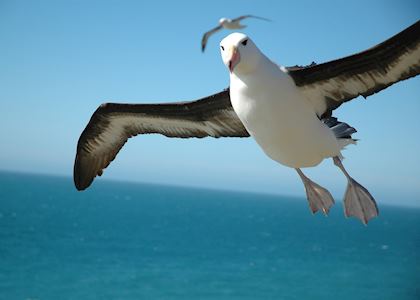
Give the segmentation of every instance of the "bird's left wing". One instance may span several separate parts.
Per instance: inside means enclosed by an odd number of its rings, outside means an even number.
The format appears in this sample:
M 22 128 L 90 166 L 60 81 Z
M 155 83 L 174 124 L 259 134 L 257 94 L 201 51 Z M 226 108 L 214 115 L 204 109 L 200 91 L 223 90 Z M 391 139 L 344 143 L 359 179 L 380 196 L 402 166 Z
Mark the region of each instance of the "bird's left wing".
M 209 137 L 249 137 L 248 133 L 232 108 L 228 89 L 219 93 L 196 101 L 162 104 L 123 104 L 109 103 L 101 105 L 95 112 L 81 135 L 78 142 L 74 168 L 74 182 L 77 190 L 83 190 L 90 186 L 95 177 L 102 174 L 103 170 L 107 167 L 130 137 L 140 134 L 147 134 L 158 133 L 168 137 L 189 138 L 194 137 L 198 138 Z
M 221 25 L 218 26 L 208 31 L 203 35 L 201 43 L 201 49 L 203 53 L 205 50 L 206 45 L 208 40 L 210 36 L 223 28 Z
M 293 79 L 296 85 L 314 105 L 319 117 L 330 116 L 333 110 L 343 103 L 359 96 L 360 95 L 366 97 L 378 92 L 397 82 L 416 76 L 420 73 L 420 20 L 401 32 L 382 43 L 365 51 L 347 57 L 321 64 L 312 64 L 306 67 L 295 66 L 286 69 Z
M 271 20 L 266 18 L 261 17 L 253 15 L 242 15 L 242 16 L 232 19 L 232 22 L 235 22 L 240 21 L 247 18 L 252 18 L 266 21 L 271 22 Z

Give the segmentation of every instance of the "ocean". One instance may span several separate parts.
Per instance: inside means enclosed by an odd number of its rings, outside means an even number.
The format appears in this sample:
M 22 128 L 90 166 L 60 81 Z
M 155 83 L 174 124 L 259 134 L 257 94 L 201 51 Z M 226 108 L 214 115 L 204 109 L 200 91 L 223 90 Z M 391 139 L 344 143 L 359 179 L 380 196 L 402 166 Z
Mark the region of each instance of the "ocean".
M 355 219 L 346 219 L 343 215 L 341 202 L 336 203 L 329 216 L 311 215 L 306 199 L 244 193 L 98 180 L 86 192 L 76 192 L 71 178 L 0 172 L 0 299 L 55 299 L 312 299 L 364 299 L 420 299 L 420 209 L 388 206 L 379 203 L 380 216 L 365 226 Z

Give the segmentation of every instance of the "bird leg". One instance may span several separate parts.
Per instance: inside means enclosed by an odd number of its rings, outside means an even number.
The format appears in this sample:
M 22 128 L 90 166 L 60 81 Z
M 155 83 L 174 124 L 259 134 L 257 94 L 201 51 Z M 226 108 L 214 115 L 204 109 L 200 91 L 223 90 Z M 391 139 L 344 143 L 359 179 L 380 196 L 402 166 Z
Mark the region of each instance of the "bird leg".
M 365 187 L 361 185 L 350 176 L 345 169 L 339 157 L 334 157 L 333 160 L 334 164 L 341 170 L 348 179 L 348 183 L 344 198 L 344 208 L 345 216 L 348 217 L 353 216 L 361 220 L 362 223 L 366 225 L 370 219 L 375 217 L 379 214 L 377 206 L 375 200 Z
M 306 193 L 310 208 L 313 214 L 317 212 L 320 208 L 326 216 L 327 215 L 331 206 L 334 204 L 334 200 L 329 191 L 314 182 L 304 175 L 302 171 L 298 168 L 296 168 L 297 173 L 299 174 L 305 187 Z

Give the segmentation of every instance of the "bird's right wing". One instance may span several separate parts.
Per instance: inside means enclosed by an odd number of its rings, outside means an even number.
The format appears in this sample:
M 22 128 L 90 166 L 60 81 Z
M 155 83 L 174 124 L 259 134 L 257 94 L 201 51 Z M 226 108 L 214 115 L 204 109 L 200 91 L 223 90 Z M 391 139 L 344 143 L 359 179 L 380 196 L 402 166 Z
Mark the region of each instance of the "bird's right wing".
M 202 52 L 206 51 L 205 50 L 206 45 L 208 40 L 210 36 L 218 31 L 220 31 L 223 27 L 220 25 L 216 27 L 205 33 L 202 38 L 201 45 Z
M 229 89 L 197 101 L 162 104 L 123 104 L 109 103 L 101 105 L 95 112 L 81 135 L 78 142 L 74 168 L 74 182 L 77 190 L 83 190 L 90 186 L 95 177 L 102 174 L 103 169 L 107 167 L 130 137 L 140 134 L 147 134 L 158 133 L 168 137 L 189 138 L 194 137 L 198 138 L 209 137 L 249 137 L 248 133 L 232 108 L 229 95 Z

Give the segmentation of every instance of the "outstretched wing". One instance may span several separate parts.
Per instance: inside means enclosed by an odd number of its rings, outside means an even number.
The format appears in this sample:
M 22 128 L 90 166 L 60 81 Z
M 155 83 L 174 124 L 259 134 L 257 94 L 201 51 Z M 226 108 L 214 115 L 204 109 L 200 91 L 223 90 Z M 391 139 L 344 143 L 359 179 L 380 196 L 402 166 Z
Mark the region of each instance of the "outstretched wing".
M 235 22 L 240 21 L 247 18 L 253 18 L 262 20 L 271 22 L 271 20 L 266 18 L 261 17 L 252 15 L 245 15 L 232 19 L 232 22 Z
M 221 25 L 218 26 L 205 33 L 202 38 L 201 45 L 202 52 L 206 51 L 205 50 L 206 45 L 208 40 L 210 36 L 223 28 Z
M 413 25 L 382 43 L 365 51 L 347 57 L 321 64 L 312 64 L 306 67 L 297 66 L 286 68 L 297 86 L 315 106 L 318 116 L 323 117 L 330 116 L 333 110 L 343 103 L 359 96 L 367 97 L 382 90 L 395 83 L 420 74 L 420 20 Z
M 189 138 L 194 137 L 199 138 L 208 137 L 249 137 L 248 133 L 232 108 L 228 89 L 219 93 L 196 101 L 162 104 L 121 104 L 109 103 L 101 105 L 95 112 L 80 137 L 78 142 L 74 168 L 74 182 L 77 190 L 83 190 L 90 186 L 95 177 L 102 174 L 103 170 L 107 167 L 130 137 L 140 134 L 158 133 L 168 137 Z

